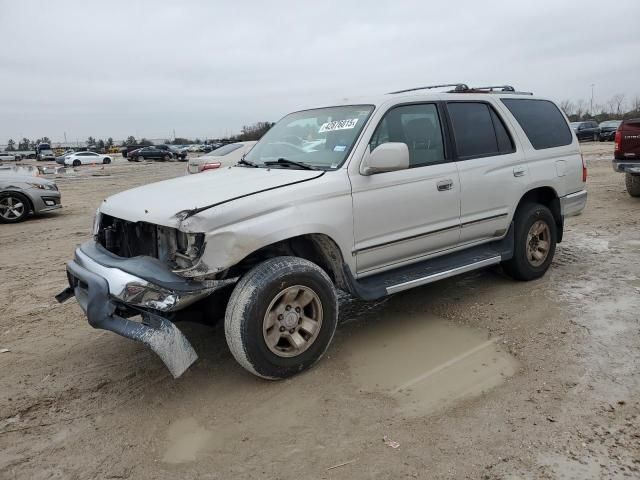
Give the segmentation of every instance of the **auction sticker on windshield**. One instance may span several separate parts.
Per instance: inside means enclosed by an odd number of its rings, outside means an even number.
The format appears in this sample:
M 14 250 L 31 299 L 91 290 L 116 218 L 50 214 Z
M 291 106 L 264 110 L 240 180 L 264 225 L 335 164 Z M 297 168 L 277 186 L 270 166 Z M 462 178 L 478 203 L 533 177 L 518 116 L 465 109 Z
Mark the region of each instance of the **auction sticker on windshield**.
M 319 133 L 329 132 L 331 131 L 347 129 L 353 129 L 356 125 L 359 119 L 355 118 L 356 119 L 348 119 L 324 123 L 320 128 Z

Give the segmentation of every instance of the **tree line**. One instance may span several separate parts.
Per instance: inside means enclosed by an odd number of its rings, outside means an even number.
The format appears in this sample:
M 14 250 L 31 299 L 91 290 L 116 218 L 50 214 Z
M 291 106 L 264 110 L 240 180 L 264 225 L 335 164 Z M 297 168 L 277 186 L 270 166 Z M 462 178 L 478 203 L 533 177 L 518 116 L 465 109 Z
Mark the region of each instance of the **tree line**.
M 591 105 L 591 101 L 584 99 L 580 99 L 576 101 L 564 100 L 559 104 L 561 108 L 566 114 L 570 121 L 578 121 L 595 120 L 598 122 L 609 120 L 619 120 L 640 117 L 640 96 L 636 96 L 628 100 L 624 94 L 616 94 L 603 103 Z
M 212 140 L 196 138 L 191 139 L 182 137 L 177 137 L 171 140 L 166 140 L 164 144 L 179 145 L 185 145 L 222 142 L 227 143 L 242 141 L 258 140 L 276 123 L 265 121 L 243 126 L 239 134 L 229 136 L 224 138 Z M 34 150 L 39 143 L 52 143 L 49 137 L 45 136 L 35 140 L 24 138 L 18 142 L 12 139 L 7 140 L 6 151 L 25 151 Z M 86 141 L 86 146 L 91 149 L 95 149 L 99 151 L 105 151 L 116 145 L 112 137 L 105 139 L 97 139 L 93 136 L 89 136 Z M 120 143 L 119 147 L 124 147 L 134 145 L 139 145 L 143 146 L 152 145 L 154 143 L 145 137 L 138 139 L 134 136 L 130 135 Z

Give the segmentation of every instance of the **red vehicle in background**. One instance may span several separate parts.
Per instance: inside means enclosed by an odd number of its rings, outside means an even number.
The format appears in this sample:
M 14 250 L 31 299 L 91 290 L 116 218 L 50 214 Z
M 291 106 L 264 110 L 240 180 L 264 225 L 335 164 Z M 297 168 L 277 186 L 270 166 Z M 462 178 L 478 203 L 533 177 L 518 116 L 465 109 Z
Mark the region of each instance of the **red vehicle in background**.
M 640 197 L 640 118 L 625 120 L 621 123 L 616 132 L 615 137 L 615 145 L 613 167 L 615 171 L 625 174 L 625 182 L 628 193 L 633 197 Z

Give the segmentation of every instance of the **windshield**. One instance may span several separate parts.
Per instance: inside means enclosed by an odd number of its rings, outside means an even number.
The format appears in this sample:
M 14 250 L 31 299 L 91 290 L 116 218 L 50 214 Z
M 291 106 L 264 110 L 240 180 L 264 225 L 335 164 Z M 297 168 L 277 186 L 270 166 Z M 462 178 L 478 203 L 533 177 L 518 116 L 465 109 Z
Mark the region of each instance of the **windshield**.
M 357 105 L 353 106 L 339 106 L 295 112 L 286 116 L 273 126 L 246 156 L 246 160 L 260 167 L 265 166 L 265 162 L 269 162 L 270 167 L 275 167 L 270 162 L 276 162 L 280 159 L 303 163 L 321 169 L 337 169 L 342 165 L 374 108 L 370 105 Z M 295 168 L 295 166 L 289 165 L 285 168 Z
M 599 125 L 602 127 L 616 127 L 620 125 L 621 121 L 606 121 L 602 123 Z

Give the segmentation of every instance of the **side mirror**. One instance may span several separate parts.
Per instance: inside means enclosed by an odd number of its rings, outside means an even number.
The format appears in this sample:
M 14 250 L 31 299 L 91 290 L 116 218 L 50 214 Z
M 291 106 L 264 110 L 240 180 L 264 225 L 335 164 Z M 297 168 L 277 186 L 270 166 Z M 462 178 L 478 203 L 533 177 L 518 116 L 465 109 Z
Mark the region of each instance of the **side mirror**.
M 396 171 L 409 168 L 409 153 L 407 145 L 401 142 L 391 142 L 382 144 L 377 147 L 368 155 L 365 158 L 361 165 L 361 173 L 364 175 L 371 175 L 377 173 Z

